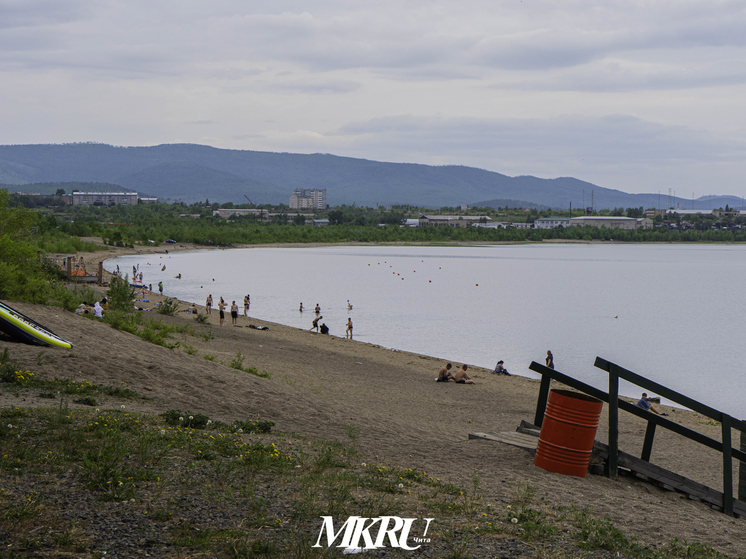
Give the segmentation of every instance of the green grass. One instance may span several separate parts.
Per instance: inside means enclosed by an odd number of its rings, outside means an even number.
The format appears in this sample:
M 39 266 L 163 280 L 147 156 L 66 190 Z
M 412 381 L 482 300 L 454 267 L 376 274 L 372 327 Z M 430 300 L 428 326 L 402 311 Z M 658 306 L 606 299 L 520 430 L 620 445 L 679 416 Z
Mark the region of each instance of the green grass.
M 156 528 L 165 542 L 153 555 L 215 557 L 338 557 L 338 550 L 311 548 L 319 529 L 319 516 L 330 515 L 341 521 L 352 514 L 369 518 L 384 515 L 435 519 L 430 529 L 436 557 L 476 557 L 479 542 L 492 537 L 524 541 L 530 547 L 552 542 L 559 551 L 551 557 L 577 557 L 597 552 L 644 559 L 682 558 L 693 559 L 719 559 L 725 556 L 701 544 L 674 540 L 659 549 L 649 548 L 624 535 L 607 519 L 593 518 L 587 511 L 544 508 L 536 490 L 527 485 L 517 487 L 514 501 L 506 505 L 485 503 L 480 491 L 480 479 L 474 475 L 466 488 L 442 482 L 425 471 L 364 462 L 356 450 L 335 441 L 322 441 L 273 432 L 270 420 L 248 419 L 227 424 L 200 414 L 171 410 L 159 416 L 131 413 L 119 408 L 111 410 L 69 409 L 63 404 L 45 409 L 11 408 L 0 410 L 0 526 L 7 545 L 32 549 L 40 555 L 62 549 L 88 555 L 96 552 L 85 526 L 64 519 L 65 501 L 55 498 L 57 483 L 42 482 L 60 476 L 68 486 L 102 503 L 99 514 L 121 510 L 109 503 L 125 503 L 129 520 L 146 533 Z M 28 523 L 48 528 L 30 535 Z M 212 513 L 197 517 L 189 513 L 194 508 Z

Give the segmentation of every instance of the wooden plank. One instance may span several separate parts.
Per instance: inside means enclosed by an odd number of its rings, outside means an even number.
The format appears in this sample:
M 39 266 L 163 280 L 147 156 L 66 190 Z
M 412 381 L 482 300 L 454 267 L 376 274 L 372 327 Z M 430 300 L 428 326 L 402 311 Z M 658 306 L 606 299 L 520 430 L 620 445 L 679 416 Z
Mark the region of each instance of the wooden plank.
M 608 361 L 598 356 L 595 361 L 594 366 L 610 373 L 612 368 L 614 368 L 619 377 L 644 389 L 649 390 L 665 398 L 717 421 L 722 421 L 723 412 L 701 403 L 644 377 Z M 732 417 L 731 423 L 733 428 L 743 431 L 746 430 L 746 423 Z
M 540 436 L 540 428 L 524 420 L 521 420 L 521 424 L 516 429 L 517 432 L 538 437 Z
M 723 513 L 733 516 L 733 483 L 732 462 L 731 419 L 728 414 L 723 413 L 721 428 L 722 426 L 723 462 L 723 493 L 724 497 L 723 504 Z
M 503 432 L 492 434 L 484 433 L 469 433 L 469 439 L 480 439 L 503 443 L 525 449 L 532 453 L 536 453 L 536 448 L 538 441 L 537 437 L 516 432 Z
M 616 372 L 616 368 L 612 365 L 609 372 L 608 425 L 609 455 L 607 465 L 607 476 L 612 479 L 617 479 L 618 469 L 618 443 L 619 431 L 618 427 L 619 405 L 618 388 L 619 390 L 619 377 Z
M 644 476 L 662 485 L 667 485 L 676 490 L 722 508 L 723 504 L 723 493 L 680 475 L 621 451 L 619 451 L 618 465 L 633 472 Z M 608 446 L 595 440 L 593 450 L 594 454 L 604 459 L 608 459 Z M 733 506 L 733 512 L 741 516 L 746 516 L 746 502 L 734 499 L 732 502 Z

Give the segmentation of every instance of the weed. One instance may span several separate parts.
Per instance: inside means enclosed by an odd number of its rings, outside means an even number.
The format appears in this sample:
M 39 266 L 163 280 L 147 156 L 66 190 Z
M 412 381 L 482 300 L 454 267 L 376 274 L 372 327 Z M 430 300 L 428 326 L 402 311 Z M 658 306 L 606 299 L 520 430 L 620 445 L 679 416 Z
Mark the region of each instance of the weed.
M 194 321 L 200 324 L 207 324 L 208 322 L 208 318 L 206 314 L 198 314 L 194 317 Z
M 87 397 L 79 398 L 72 401 L 75 403 L 90 406 L 94 406 L 98 405 L 98 404 L 95 398 L 89 396 L 85 396 Z
M 244 358 L 243 354 L 239 351 L 230 363 L 229 366 L 234 369 L 243 370 L 244 370 L 243 365 Z
M 206 360 L 210 361 L 215 362 L 216 358 L 216 355 L 210 354 L 204 354 L 203 357 Z
M 195 347 L 189 344 L 182 344 L 183 349 L 184 347 L 184 352 L 188 354 L 189 355 L 195 355 L 199 352 L 198 351 Z
M 344 425 L 345 434 L 354 442 L 352 443 L 356 442 L 361 430 L 359 427 L 352 425 Z
M 270 421 L 248 420 L 236 420 L 230 427 L 231 430 L 235 432 L 248 433 L 269 433 L 275 424 L 274 422 Z
M 530 486 L 531 485 L 527 482 L 523 484 L 519 483 L 514 490 L 515 494 L 515 498 L 514 502 L 520 505 L 527 506 L 531 504 L 534 499 L 536 495 L 536 489 Z
M 252 366 L 253 367 L 248 367 L 244 369 L 243 370 L 248 373 L 262 378 L 271 378 L 272 374 L 264 370 L 261 371 L 263 372 L 259 372 L 257 368 Z
M 203 429 L 212 423 L 207 415 L 200 414 L 182 413 L 178 410 L 170 410 L 159 415 L 164 418 L 167 424 L 192 429 Z
M 205 342 L 209 342 L 209 341 L 214 339 L 215 338 L 213 333 L 211 329 L 206 332 L 207 333 L 202 333 L 198 334 Z
M 178 311 L 179 305 L 176 301 L 170 298 L 166 298 L 157 308 L 157 312 L 164 315 L 173 316 Z

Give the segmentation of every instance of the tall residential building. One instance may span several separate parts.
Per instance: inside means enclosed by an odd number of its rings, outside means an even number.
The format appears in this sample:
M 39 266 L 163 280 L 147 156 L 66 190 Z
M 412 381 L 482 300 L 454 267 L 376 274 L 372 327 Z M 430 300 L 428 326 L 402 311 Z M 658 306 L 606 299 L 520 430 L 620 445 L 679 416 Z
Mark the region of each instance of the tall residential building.
M 289 200 L 290 209 L 307 209 L 322 210 L 326 209 L 327 204 L 326 193 L 326 189 L 295 189 Z

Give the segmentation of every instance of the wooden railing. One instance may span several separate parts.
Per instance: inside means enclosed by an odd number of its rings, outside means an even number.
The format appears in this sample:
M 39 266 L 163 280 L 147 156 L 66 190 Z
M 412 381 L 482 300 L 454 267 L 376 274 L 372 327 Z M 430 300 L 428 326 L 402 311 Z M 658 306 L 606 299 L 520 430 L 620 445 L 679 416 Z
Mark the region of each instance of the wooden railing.
M 609 449 L 607 467 L 609 477 L 616 478 L 618 470 L 619 408 L 648 421 L 641 456 L 642 460 L 649 462 L 653 445 L 656 427 L 662 427 L 721 453 L 723 462 L 723 512 L 733 515 L 733 482 L 732 459 L 735 458 L 746 463 L 746 452 L 732 448 L 731 428 L 746 433 L 746 423 L 670 389 L 597 356 L 595 363 L 596 367 L 607 372 L 609 377 L 609 391 L 605 392 L 533 361 L 528 368 L 542 375 L 534 423 L 539 428 L 542 424 L 550 387 L 551 380 L 556 380 L 570 387 L 599 399 L 609 404 L 609 424 L 608 443 Z M 619 399 L 619 378 L 629 382 L 720 423 L 722 427 L 722 441 L 718 441 L 651 412 L 644 410 L 629 402 Z M 746 487 L 742 488 L 746 492 Z

